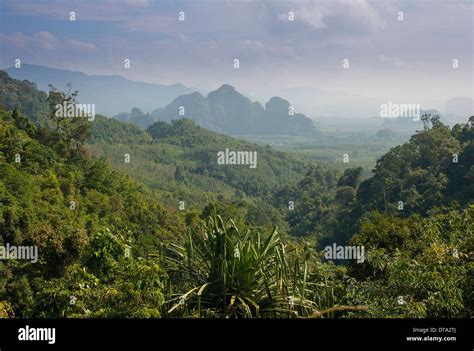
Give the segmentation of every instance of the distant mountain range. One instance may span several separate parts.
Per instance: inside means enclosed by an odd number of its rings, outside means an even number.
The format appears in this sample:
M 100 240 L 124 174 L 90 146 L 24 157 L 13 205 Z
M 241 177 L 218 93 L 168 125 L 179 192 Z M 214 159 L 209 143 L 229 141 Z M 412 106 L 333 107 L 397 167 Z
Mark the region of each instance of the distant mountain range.
M 20 68 L 10 67 L 5 70 L 12 78 L 34 82 L 38 88 L 45 91 L 49 90 L 48 84 L 51 84 L 58 89 L 62 91 L 67 91 L 67 83 L 71 83 L 72 90 L 79 90 L 78 100 L 82 103 L 96 104 L 96 113 L 110 116 L 125 111 L 129 111 L 134 105 L 143 110 L 148 111 L 164 106 L 175 98 L 180 95 L 187 94 L 195 90 L 187 87 L 181 84 L 165 85 L 133 81 L 129 80 L 117 75 L 88 75 L 81 72 L 51 68 L 43 66 L 26 64 L 22 64 Z
M 69 82 L 74 90 L 79 91 L 78 100 L 82 103 L 94 103 L 98 114 L 112 116 L 119 120 L 135 124 L 144 128 L 159 120 L 168 121 L 185 117 L 193 120 L 201 126 L 214 131 L 235 135 L 263 134 L 270 135 L 282 134 L 291 135 L 313 135 L 316 131 L 313 121 L 302 114 L 294 112 L 288 101 L 278 97 L 271 98 L 264 107 L 258 102 L 253 102 L 229 85 L 223 85 L 218 89 L 210 93 L 205 97 L 192 89 L 181 84 L 165 85 L 131 81 L 120 76 L 90 75 L 78 72 L 36 65 L 22 64 L 21 68 L 10 67 L 5 70 L 12 78 L 34 82 L 40 90 L 49 91 L 49 83 L 61 91 L 67 91 Z M 141 111 L 154 111 L 147 114 Z
M 233 135 L 314 135 L 316 131 L 313 120 L 300 113 L 296 113 L 288 101 L 278 97 L 273 97 L 266 103 L 265 108 L 258 102 L 253 102 L 226 83 L 216 90 L 211 92 L 205 97 L 198 92 L 194 92 L 190 94 L 179 96 L 164 108 L 154 110 L 149 114 L 145 114 L 135 107 L 130 114 L 122 113 L 113 118 L 137 124 L 143 128 L 158 120 L 169 122 L 176 119 L 187 118 L 191 119 L 204 128 L 215 131 Z

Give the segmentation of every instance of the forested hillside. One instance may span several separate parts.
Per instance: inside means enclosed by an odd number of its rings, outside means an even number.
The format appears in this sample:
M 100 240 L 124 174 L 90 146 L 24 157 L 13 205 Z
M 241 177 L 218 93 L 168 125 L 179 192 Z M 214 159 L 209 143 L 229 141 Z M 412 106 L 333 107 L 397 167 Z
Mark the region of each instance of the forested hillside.
M 57 101 L 74 101 L 76 93 L 51 90 L 48 94 L 37 91 L 32 83 L 15 81 L 0 71 L 0 239 L 2 245 L 29 245 L 38 247 L 38 261 L 0 260 L 0 316 L 9 317 L 331 317 L 473 317 L 474 236 L 473 232 L 474 116 L 467 123 L 448 128 L 435 116 L 423 116 L 424 130 L 416 133 L 409 142 L 392 149 L 379 160 L 371 176 L 364 180 L 362 168 L 333 169 L 296 156 L 206 130 L 188 119 L 153 124 L 145 131 L 133 125 L 100 116 L 91 121 L 55 117 L 52 108 Z M 218 165 L 217 153 L 226 149 L 258 152 L 258 165 L 254 170 L 247 165 Z M 366 254 L 361 262 L 327 259 L 323 247 L 332 244 L 363 246 Z

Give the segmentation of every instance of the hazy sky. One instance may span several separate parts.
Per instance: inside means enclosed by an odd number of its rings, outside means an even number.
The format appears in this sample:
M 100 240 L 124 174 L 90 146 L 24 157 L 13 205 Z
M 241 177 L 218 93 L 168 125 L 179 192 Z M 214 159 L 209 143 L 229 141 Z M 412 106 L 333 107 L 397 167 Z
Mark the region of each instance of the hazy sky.
M 337 94 L 353 95 L 409 103 L 420 103 L 424 107 L 442 108 L 445 101 L 453 97 L 473 97 L 473 28 L 474 8 L 473 1 L 415 1 L 315 0 L 311 1 L 213 0 L 174 1 L 162 0 L 83 0 L 79 1 L 39 0 L 0 0 L 1 11 L 0 24 L 0 67 L 12 66 L 15 58 L 21 58 L 23 62 L 76 70 L 91 74 L 118 74 L 130 79 L 163 83 L 181 83 L 210 91 L 226 82 L 260 100 L 285 91 L 290 96 L 297 95 L 303 86 L 309 93 L 299 103 L 310 109 L 312 95 L 338 105 Z M 122 61 L 127 58 L 131 60 L 131 68 L 125 69 Z M 76 21 L 69 21 L 69 11 L 75 11 Z M 179 11 L 185 11 L 185 21 L 178 21 Z M 459 69 L 452 68 L 452 59 L 458 59 Z M 240 59 L 240 69 L 234 69 L 234 59 Z M 349 68 L 343 69 L 343 59 L 349 59 Z M 294 21 L 289 20 L 289 11 L 294 12 Z M 399 21 L 399 11 L 403 12 L 404 21 Z

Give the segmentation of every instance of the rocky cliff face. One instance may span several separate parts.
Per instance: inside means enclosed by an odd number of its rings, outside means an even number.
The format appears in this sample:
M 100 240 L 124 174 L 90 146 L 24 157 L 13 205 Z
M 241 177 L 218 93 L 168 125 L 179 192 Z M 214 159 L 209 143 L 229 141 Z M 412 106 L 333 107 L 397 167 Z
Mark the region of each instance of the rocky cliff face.
M 219 89 L 210 92 L 206 98 L 197 92 L 180 96 L 163 109 L 155 110 L 152 114 L 156 119 L 168 121 L 185 117 L 193 120 L 201 126 L 212 130 L 235 135 L 265 134 L 270 135 L 280 134 L 303 135 L 311 135 L 317 133 L 312 120 L 301 114 L 291 111 L 289 102 L 279 97 L 274 97 L 269 100 L 264 109 L 260 103 L 252 101 L 240 93 L 233 87 L 229 85 L 222 85 Z

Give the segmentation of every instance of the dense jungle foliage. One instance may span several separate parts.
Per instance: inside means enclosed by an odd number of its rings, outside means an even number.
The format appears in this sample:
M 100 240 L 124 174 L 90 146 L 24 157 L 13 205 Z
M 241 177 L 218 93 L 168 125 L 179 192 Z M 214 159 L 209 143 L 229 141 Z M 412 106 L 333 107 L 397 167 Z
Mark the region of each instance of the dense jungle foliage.
M 408 142 L 393 148 L 379 159 L 369 178 L 361 167 L 332 168 L 293 154 L 205 130 L 187 119 L 156 123 L 146 129 L 98 115 L 94 121 L 54 117 L 54 105 L 63 101 L 76 102 L 77 92 L 41 92 L 29 81 L 16 81 L 0 70 L 0 245 L 38 246 L 39 261 L 0 260 L 0 317 L 125 317 L 278 318 L 445 317 L 473 317 L 474 249 L 474 117 L 449 129 L 436 115 L 424 115 L 424 130 L 417 132 Z M 258 166 L 220 166 L 215 162 L 216 152 L 223 149 L 258 151 Z M 364 246 L 365 261 L 326 259 L 323 248 L 332 244 Z

